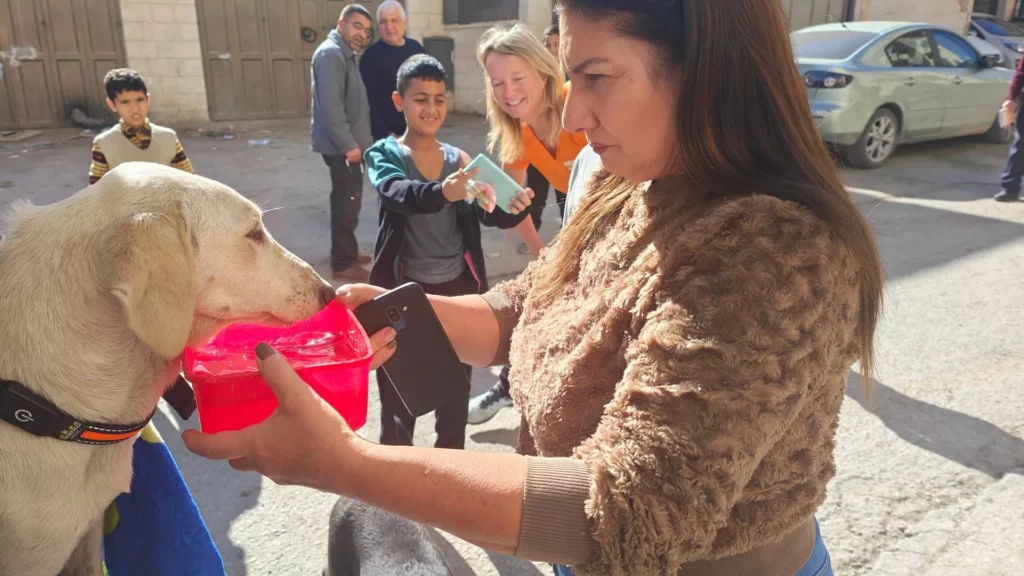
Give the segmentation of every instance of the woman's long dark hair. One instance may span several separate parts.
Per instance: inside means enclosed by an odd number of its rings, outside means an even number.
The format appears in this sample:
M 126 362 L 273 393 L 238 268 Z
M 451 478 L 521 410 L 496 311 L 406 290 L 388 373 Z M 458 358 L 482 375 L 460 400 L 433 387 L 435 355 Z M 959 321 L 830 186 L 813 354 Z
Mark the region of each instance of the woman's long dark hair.
M 812 121 L 805 87 L 796 68 L 782 5 L 778 0 L 558 0 L 558 9 L 612 22 L 622 34 L 647 42 L 655 48 L 660 60 L 650 64 L 651 75 L 681 74 L 677 119 L 680 165 L 691 183 L 716 195 L 761 193 L 802 205 L 826 222 L 855 258 L 860 276 L 860 305 L 858 330 L 863 378 L 869 386 L 873 367 L 873 340 L 882 302 L 883 276 L 875 239 L 867 221 L 855 206 Z M 609 228 L 632 188 L 611 177 L 589 196 L 560 234 L 552 265 L 545 268 L 554 274 L 543 283 L 550 287 L 563 284 L 576 269 L 573 262 L 597 231 Z

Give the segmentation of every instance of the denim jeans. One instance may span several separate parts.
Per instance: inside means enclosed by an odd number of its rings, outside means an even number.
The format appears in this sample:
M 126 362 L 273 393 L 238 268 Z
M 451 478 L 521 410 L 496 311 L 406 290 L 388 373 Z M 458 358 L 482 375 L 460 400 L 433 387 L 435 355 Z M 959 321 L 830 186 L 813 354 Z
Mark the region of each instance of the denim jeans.
M 1022 178 L 1024 178 L 1024 137 L 1024 124 L 1020 120 L 1023 105 L 1018 101 L 1017 109 L 1018 113 L 1018 121 L 1015 128 L 1015 132 L 1013 141 L 1004 171 L 1001 180 L 1001 184 L 1002 188 L 1012 195 L 1019 195 L 1021 190 Z
M 834 576 L 831 565 L 830 557 L 821 537 L 819 526 L 815 519 L 816 541 L 810 557 L 803 567 L 793 576 Z M 555 576 L 573 576 L 571 569 L 565 566 L 557 566 L 553 566 Z

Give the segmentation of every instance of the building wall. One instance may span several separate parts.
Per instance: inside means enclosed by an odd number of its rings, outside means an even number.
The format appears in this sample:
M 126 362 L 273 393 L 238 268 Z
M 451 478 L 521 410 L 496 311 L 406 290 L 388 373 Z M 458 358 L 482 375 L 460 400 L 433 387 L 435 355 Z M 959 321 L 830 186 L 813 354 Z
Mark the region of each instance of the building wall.
M 475 24 L 450 26 L 446 27 L 446 34 L 454 40 L 455 56 L 454 60 L 455 74 L 455 103 L 454 110 L 460 112 L 482 114 L 486 114 L 485 93 L 485 84 L 483 76 L 483 71 L 476 59 L 476 47 L 480 38 L 485 31 L 494 25 L 494 23 L 480 23 Z
M 445 27 L 443 21 L 443 0 L 404 0 L 409 23 L 408 36 L 422 42 L 423 38 L 433 36 L 445 36 Z
M 853 12 L 855 20 L 886 20 L 924 22 L 945 25 L 965 34 L 975 0 L 857 0 Z
M 125 49 L 128 66 L 137 70 L 144 78 L 152 96 L 151 117 L 158 122 L 185 122 L 208 121 L 209 116 L 196 10 L 195 0 L 120 0 L 122 19 L 124 23 Z

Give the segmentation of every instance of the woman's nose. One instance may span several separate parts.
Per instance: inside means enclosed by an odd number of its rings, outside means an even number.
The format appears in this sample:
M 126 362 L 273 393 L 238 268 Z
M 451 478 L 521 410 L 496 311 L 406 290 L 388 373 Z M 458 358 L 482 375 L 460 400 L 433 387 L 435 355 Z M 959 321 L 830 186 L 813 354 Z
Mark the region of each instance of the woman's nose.
M 562 120 L 563 127 L 567 132 L 575 133 L 594 128 L 593 116 L 582 100 L 578 95 L 574 96 L 572 88 L 570 89 L 563 107 Z

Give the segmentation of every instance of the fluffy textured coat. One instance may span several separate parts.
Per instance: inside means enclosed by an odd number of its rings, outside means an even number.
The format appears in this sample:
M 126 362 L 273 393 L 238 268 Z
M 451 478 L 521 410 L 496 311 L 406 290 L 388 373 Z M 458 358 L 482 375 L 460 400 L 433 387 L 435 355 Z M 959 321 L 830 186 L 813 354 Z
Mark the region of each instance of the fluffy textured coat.
M 178 358 L 186 344 L 203 342 L 231 321 L 286 324 L 315 314 L 334 293 L 312 268 L 276 243 L 263 227 L 259 208 L 227 186 L 168 167 L 146 163 L 126 163 L 110 171 L 96 184 L 50 206 L 17 205 L 8 217 L 9 229 L 0 246 L 0 377 L 20 382 L 76 419 L 99 423 L 137 423 L 148 417 L 181 368 Z M 0 422 L 0 576 L 54 576 L 66 566 L 68 574 L 101 576 L 102 512 L 118 494 L 130 490 L 133 439 L 109 446 L 92 446 L 33 436 L 5 422 Z
M 858 281 L 852 257 L 821 220 L 799 206 L 763 195 L 718 198 L 691 192 L 677 179 L 639 187 L 623 208 L 616 223 L 581 253 L 579 272 L 556 299 L 543 301 L 533 282 L 548 260 L 543 257 L 518 278 L 496 288 L 487 297 L 500 316 L 509 311 L 518 321 L 510 346 L 512 395 L 524 415 L 519 448 L 524 454 L 581 461 L 590 475 L 585 524 L 581 531 L 549 521 L 550 534 L 523 534 L 523 539 L 541 536 L 570 547 L 579 532 L 592 541 L 590 560 L 573 570 L 581 576 L 601 574 L 686 574 L 688 564 L 737 555 L 776 541 L 806 524 L 825 497 L 825 486 L 834 473 L 834 437 L 848 372 L 860 352 L 857 343 Z M 528 475 L 524 525 L 536 529 L 529 495 L 546 489 Z

